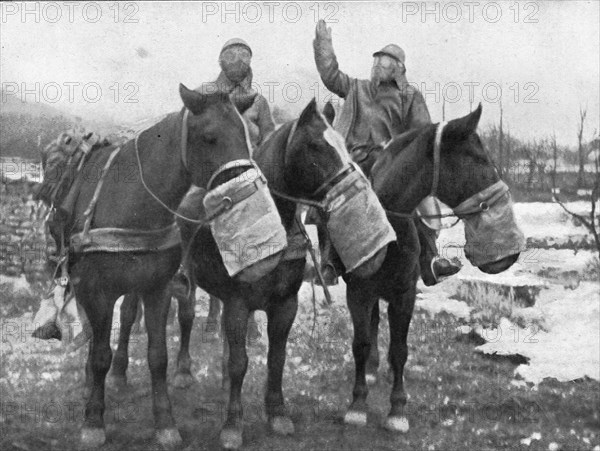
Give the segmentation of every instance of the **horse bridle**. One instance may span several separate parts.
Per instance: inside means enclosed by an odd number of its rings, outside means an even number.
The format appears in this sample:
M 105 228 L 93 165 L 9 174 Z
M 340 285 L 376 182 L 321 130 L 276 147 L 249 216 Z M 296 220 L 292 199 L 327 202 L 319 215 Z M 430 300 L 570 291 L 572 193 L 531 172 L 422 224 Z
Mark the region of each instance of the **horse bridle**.
M 135 137 L 134 147 L 141 181 L 143 186 L 146 190 L 157 202 L 171 213 L 177 217 L 192 223 L 203 224 L 219 214 L 224 210 L 228 208 L 226 204 L 219 210 L 209 217 L 211 218 L 195 219 L 190 218 L 175 211 L 168 206 L 150 190 L 145 181 L 143 176 L 143 172 L 139 153 L 138 140 L 143 131 Z M 232 169 L 244 167 L 253 168 L 257 168 L 256 163 L 250 159 L 240 159 L 228 162 L 220 166 L 213 174 L 207 184 L 207 190 L 210 190 L 211 185 L 218 176 Z M 182 120 L 181 141 L 181 157 L 182 165 L 188 173 L 190 172 L 187 160 L 188 119 L 189 114 L 189 110 L 185 107 Z
M 346 165 L 320 185 L 310 196 L 316 198 L 319 196 L 325 198 L 331 189 L 342 180 L 357 169 L 357 164 L 353 162 Z M 271 193 L 278 197 L 294 203 L 309 206 L 327 212 L 329 208 L 329 203 L 324 201 L 318 201 L 301 197 L 293 196 L 289 195 L 270 187 Z M 297 120 L 293 122 L 293 123 L 289 133 L 284 151 L 285 152 L 289 146 L 292 140 L 297 127 Z
M 453 217 L 457 218 L 455 222 L 442 228 L 449 228 L 453 227 L 463 218 L 470 215 L 485 212 L 508 191 L 508 187 L 486 201 L 482 201 L 474 204 L 471 200 L 477 198 L 478 192 L 454 208 L 452 213 L 445 213 L 426 215 L 411 213 L 402 213 L 385 209 L 386 213 L 392 216 L 407 219 L 423 218 L 428 219 L 440 219 L 448 217 Z M 442 135 L 445 127 L 448 123 L 442 120 L 437 127 L 434 141 L 433 156 L 433 173 L 431 189 L 429 196 L 434 197 L 436 196 L 439 183 L 440 172 L 441 148 Z

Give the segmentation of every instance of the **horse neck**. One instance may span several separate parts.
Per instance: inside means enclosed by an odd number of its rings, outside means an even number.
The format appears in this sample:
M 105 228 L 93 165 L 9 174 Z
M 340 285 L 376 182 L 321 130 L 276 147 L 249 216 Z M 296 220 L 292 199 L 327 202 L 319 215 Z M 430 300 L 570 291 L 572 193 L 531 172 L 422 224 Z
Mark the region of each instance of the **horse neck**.
M 133 157 L 139 172 L 136 152 L 138 153 L 142 172 L 139 176 L 136 192 L 136 196 L 141 205 L 153 205 L 157 208 L 148 209 L 147 213 L 153 223 L 173 222 L 172 214 L 154 198 L 153 194 L 172 210 L 176 209 L 191 185 L 190 179 L 186 172 L 181 159 L 181 136 L 182 118 L 180 113 L 173 113 L 155 125 L 145 130 L 139 136 Z
M 427 146 L 431 144 L 429 134 L 424 134 L 419 137 L 407 148 L 400 151 L 394 159 L 393 163 L 389 165 L 390 168 L 387 177 L 399 178 L 399 180 L 392 180 L 393 189 L 391 193 L 382 193 L 383 199 L 385 205 L 393 204 L 393 210 L 402 213 L 411 213 L 421 202 L 426 197 L 430 194 L 433 180 L 433 165 L 427 154 Z M 381 159 L 386 157 L 382 154 Z M 385 198 L 387 194 L 388 199 Z
M 266 177 L 270 188 L 288 195 L 293 196 L 284 180 L 285 158 L 285 154 L 288 137 L 293 125 L 293 121 L 285 124 L 275 131 L 270 136 L 256 151 L 253 156 L 256 162 Z M 296 203 L 281 198 L 274 194 L 273 197 L 284 227 L 288 230 L 292 227 L 296 210 Z

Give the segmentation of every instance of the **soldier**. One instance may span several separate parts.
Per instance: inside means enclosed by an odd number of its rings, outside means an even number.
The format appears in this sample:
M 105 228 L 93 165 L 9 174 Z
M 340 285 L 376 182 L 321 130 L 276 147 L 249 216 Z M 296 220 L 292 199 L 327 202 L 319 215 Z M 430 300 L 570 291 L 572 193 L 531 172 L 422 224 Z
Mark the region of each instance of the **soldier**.
M 206 83 L 196 90 L 207 93 L 218 91 L 229 93 L 235 100 L 235 96 L 243 96 L 256 95 L 253 105 L 244 112 L 243 116 L 249 132 L 251 144 L 256 149 L 275 128 L 267 100 L 261 95 L 256 93 L 251 87 L 253 76 L 251 66 L 252 51 L 249 45 L 243 40 L 239 38 L 234 38 L 227 41 L 222 48 L 219 57 L 219 64 L 222 71 L 214 82 Z
M 345 138 L 348 150 L 355 159 L 357 154 L 363 154 L 365 149 L 379 148 L 396 136 L 411 129 L 432 123 L 422 94 L 407 82 L 405 60 L 405 52 L 396 44 L 389 44 L 373 54 L 374 58 L 370 80 L 359 80 L 351 77 L 339 70 L 337 59 L 333 50 L 331 30 L 321 19 L 316 25 L 316 37 L 313 43 L 315 62 L 323 83 L 332 92 L 345 99 L 335 126 L 336 130 Z M 438 232 L 427 226 L 421 221 L 416 221 L 422 250 L 420 258 L 421 274 L 425 285 L 436 284 L 440 277 L 456 273 L 460 268 L 449 261 L 438 257 L 435 242 Z M 335 281 L 338 271 L 334 264 L 335 259 L 325 258 L 321 266 L 326 280 L 331 283 Z M 427 203 L 420 205 L 418 211 L 426 215 L 439 212 L 439 206 L 430 199 Z M 320 238 L 325 236 L 321 230 Z
M 237 97 L 245 97 L 255 95 L 254 103 L 242 115 L 249 133 L 251 152 L 257 148 L 269 135 L 275 127 L 268 102 L 262 95 L 255 92 L 251 87 L 253 75 L 251 67 L 252 50 L 246 42 L 238 37 L 229 40 L 223 45 L 219 57 L 221 72 L 215 81 L 202 85 L 196 90 L 205 93 L 221 91 L 229 94 L 234 102 Z M 205 195 L 205 190 L 195 187 L 190 190 L 181 203 L 179 208 L 180 212 L 195 212 Z M 220 312 L 221 301 L 211 295 L 210 299 L 209 328 L 216 328 L 215 321 Z M 260 332 L 253 313 L 249 320 L 248 337 L 253 338 L 259 337 Z

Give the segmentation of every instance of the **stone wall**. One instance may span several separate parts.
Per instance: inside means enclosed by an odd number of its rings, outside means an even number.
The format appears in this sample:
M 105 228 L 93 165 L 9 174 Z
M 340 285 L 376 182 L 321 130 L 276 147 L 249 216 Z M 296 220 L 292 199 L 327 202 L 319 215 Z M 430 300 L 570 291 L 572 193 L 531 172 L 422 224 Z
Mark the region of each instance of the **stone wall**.
M 3 181 L 0 185 L 0 274 L 11 276 L 17 276 L 24 275 L 29 283 L 43 283 L 49 280 L 49 276 L 46 264 L 49 251 L 53 253 L 55 249 L 53 239 L 46 236 L 44 220 L 48 210 L 41 202 L 34 201 L 32 191 L 34 184 L 26 181 Z

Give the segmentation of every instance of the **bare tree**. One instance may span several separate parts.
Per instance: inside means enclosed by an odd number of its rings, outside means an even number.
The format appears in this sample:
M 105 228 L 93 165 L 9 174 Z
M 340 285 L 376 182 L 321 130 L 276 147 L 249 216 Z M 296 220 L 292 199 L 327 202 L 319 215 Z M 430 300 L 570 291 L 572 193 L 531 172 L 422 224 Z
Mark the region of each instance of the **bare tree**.
M 577 185 L 578 189 L 582 189 L 585 185 L 584 176 L 584 171 L 585 161 L 586 157 L 583 142 L 583 137 L 584 125 L 587 113 L 587 109 L 585 109 L 580 106 L 580 119 L 578 131 L 578 150 L 579 168 L 577 181 Z
M 557 163 L 558 161 L 558 147 L 556 139 L 556 134 L 554 133 L 552 137 L 551 145 L 552 151 L 552 159 L 553 163 L 551 175 L 552 187 L 556 188 Z
M 574 212 L 564 204 L 556 193 L 553 197 L 553 200 L 560 205 L 562 209 L 586 227 L 593 237 L 599 257 L 600 259 L 600 217 L 596 211 L 600 196 L 600 141 L 595 132 L 595 137 L 591 142 L 589 146 L 584 146 L 581 140 L 583 124 L 585 117 L 585 111 L 580 111 L 581 123 L 580 132 L 578 135 L 580 148 L 588 147 L 590 150 L 589 152 L 583 151 L 584 158 L 580 160 L 580 171 L 582 166 L 581 162 L 585 163 L 585 158 L 589 156 L 593 156 L 594 164 L 593 182 L 590 200 L 590 211 L 584 214 L 579 214 Z M 552 185 L 555 189 L 556 192 L 556 185 Z

